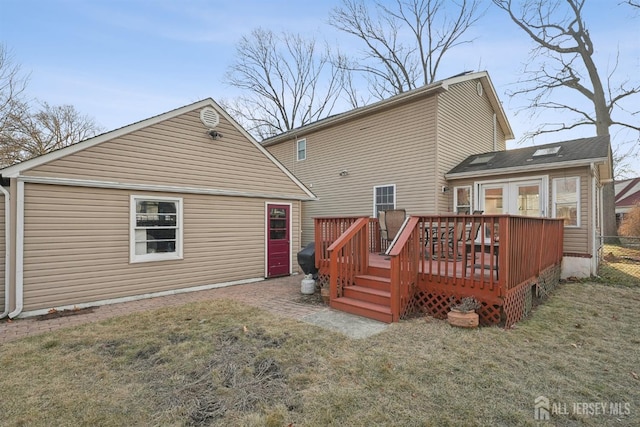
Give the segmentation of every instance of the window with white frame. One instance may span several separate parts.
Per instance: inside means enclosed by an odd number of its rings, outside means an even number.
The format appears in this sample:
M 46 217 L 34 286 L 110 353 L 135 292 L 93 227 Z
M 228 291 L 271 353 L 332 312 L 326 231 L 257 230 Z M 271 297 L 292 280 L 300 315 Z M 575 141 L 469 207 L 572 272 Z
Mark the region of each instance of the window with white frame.
M 138 262 L 182 259 L 182 242 L 183 238 L 182 221 L 182 198 L 172 198 L 145 196 L 131 196 L 130 202 L 131 216 L 130 239 L 131 243 L 130 254 L 130 262 Z
M 553 216 L 556 218 L 563 218 L 565 227 L 576 227 L 580 226 L 580 181 L 579 177 L 566 177 L 564 178 L 557 178 L 553 179 Z
M 379 211 L 392 210 L 396 208 L 395 199 L 395 184 L 391 184 L 393 185 L 374 186 L 374 207 L 373 216 L 377 217 Z
M 471 214 L 471 186 L 462 186 L 458 187 L 454 187 L 454 211 L 458 214 Z
M 305 160 L 306 158 L 306 151 L 307 153 L 306 146 L 306 139 L 302 139 L 297 141 L 297 159 L 298 161 Z

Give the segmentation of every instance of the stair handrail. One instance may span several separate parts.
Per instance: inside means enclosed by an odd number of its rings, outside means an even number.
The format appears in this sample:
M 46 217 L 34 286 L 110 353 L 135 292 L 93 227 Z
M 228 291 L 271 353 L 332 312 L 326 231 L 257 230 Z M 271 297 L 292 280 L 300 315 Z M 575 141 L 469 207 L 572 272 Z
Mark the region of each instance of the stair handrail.
M 419 252 L 419 229 L 420 217 L 410 216 L 405 221 L 401 229 L 386 254 L 391 258 L 390 269 L 390 276 L 391 280 L 390 287 L 390 297 L 391 309 L 393 321 L 396 321 L 405 314 L 409 307 L 410 300 L 413 296 L 414 289 L 417 283 L 419 266 L 418 260 Z
M 410 216 L 409 216 L 407 217 L 406 217 L 398 231 L 396 235 L 390 244 L 385 252 L 385 255 L 389 255 L 402 233 L 405 229 L 409 220 L 410 220 Z
M 369 258 L 369 217 L 362 217 L 357 220 L 335 241 L 329 246 L 328 251 L 330 259 L 330 268 L 329 272 L 330 282 L 330 301 L 332 301 L 342 294 L 342 287 L 349 284 L 354 283 L 355 276 L 364 272 L 368 266 Z M 338 282 L 341 284 L 339 296 Z M 338 261 L 339 257 L 342 261 L 339 265 Z

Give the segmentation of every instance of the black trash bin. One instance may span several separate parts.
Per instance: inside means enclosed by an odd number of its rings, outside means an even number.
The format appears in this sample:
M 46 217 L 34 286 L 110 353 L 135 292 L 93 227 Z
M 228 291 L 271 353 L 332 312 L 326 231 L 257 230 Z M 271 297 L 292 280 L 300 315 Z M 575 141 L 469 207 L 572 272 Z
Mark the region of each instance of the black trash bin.
M 315 265 L 315 243 L 311 242 L 303 249 L 297 253 L 297 257 L 298 263 L 305 275 L 311 274 L 315 276 L 318 271 Z

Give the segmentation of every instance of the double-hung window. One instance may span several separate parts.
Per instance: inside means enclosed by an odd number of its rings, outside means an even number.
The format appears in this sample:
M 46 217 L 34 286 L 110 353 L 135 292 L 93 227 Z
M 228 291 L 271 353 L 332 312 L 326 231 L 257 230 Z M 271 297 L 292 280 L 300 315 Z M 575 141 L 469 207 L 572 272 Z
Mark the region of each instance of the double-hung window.
M 182 198 L 176 198 L 145 196 L 132 196 L 130 202 L 131 206 L 130 257 L 130 262 L 139 262 L 169 260 L 182 258 L 183 229 L 182 224 Z
M 297 141 L 297 159 L 298 161 L 305 160 L 306 158 L 307 147 L 306 146 L 306 139 L 302 139 Z
M 390 185 L 376 186 L 374 188 L 374 207 L 373 216 L 377 217 L 379 211 L 391 210 L 395 209 L 396 205 L 395 190 L 395 184 Z
M 564 178 L 557 178 L 553 179 L 553 216 L 556 218 L 564 218 L 564 223 L 565 227 L 580 227 L 580 181 L 579 177 L 566 177 Z

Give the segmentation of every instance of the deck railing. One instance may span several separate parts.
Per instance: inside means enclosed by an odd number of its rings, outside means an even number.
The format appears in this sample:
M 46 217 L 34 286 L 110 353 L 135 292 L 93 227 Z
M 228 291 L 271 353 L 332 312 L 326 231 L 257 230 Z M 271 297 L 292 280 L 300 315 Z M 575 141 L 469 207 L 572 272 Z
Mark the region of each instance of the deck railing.
M 354 222 L 363 217 L 353 217 L 332 217 L 314 218 L 315 258 L 316 261 L 315 266 L 321 271 L 329 271 L 329 248 Z
M 505 275 L 506 281 L 504 285 L 503 296 L 511 289 L 526 281 L 539 276 L 541 272 L 550 266 L 561 263 L 563 254 L 563 240 L 564 224 L 562 220 L 541 218 L 510 216 L 506 222 L 507 233 L 505 233 L 506 240 L 505 261 Z
M 430 216 L 411 216 L 391 247 L 387 251 L 390 261 L 391 293 L 391 308 L 394 319 L 403 317 L 419 305 L 437 308 L 441 313 L 448 309 L 451 298 L 459 299 L 465 296 L 474 296 L 483 302 L 490 322 L 499 322 L 509 299 L 517 292 L 524 293 L 523 289 L 551 267 L 558 268 L 562 260 L 563 244 L 563 221 L 559 219 L 536 218 L 506 215 L 436 215 Z M 316 264 L 322 274 L 330 275 L 331 299 L 342 295 L 342 287 L 352 284 L 356 275 L 366 273 L 369 252 L 378 253 L 384 250 L 377 219 L 364 217 L 315 218 Z M 519 316 L 507 314 L 507 322 Z M 424 300 L 416 302 L 416 297 Z
M 473 296 L 482 301 L 485 307 L 487 317 L 495 317 L 487 322 L 498 322 L 510 293 L 537 279 L 543 271 L 553 266 L 559 266 L 562 260 L 563 220 L 506 215 L 451 215 L 411 217 L 411 225 L 405 228 L 388 253 L 391 257 L 391 288 L 403 289 L 406 285 L 402 278 L 413 265 L 417 253 L 417 282 L 424 301 L 412 302 L 408 300 L 399 306 L 400 313 L 412 310 L 411 304 L 433 307 L 442 313 L 448 310 L 451 299 L 458 300 L 466 296 Z M 506 320 L 518 317 L 513 315 Z
M 419 217 L 410 217 L 405 223 L 393 245 L 387 252 L 390 258 L 391 264 L 391 281 L 390 294 L 392 316 L 394 321 L 406 315 L 411 306 L 411 302 L 416 291 L 417 287 L 419 268 L 419 262 L 422 251 L 421 248 L 421 238 L 418 226 L 419 221 Z
M 369 263 L 369 255 L 370 251 L 369 238 L 369 218 L 357 218 L 338 238 L 329 245 L 326 251 L 329 259 L 329 277 L 330 301 L 334 300 L 343 295 L 343 287 L 354 284 L 356 276 L 365 273 Z M 332 224 L 325 231 L 343 226 L 344 224 L 333 221 L 328 222 L 324 221 L 316 221 L 316 224 Z M 329 235 L 334 235 L 332 230 Z M 328 240 L 322 240 L 324 243 Z

